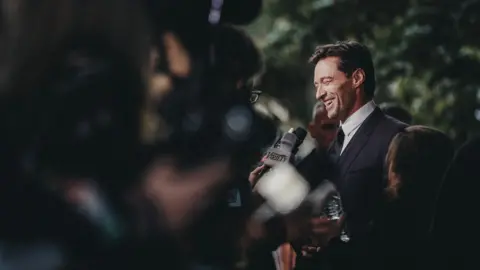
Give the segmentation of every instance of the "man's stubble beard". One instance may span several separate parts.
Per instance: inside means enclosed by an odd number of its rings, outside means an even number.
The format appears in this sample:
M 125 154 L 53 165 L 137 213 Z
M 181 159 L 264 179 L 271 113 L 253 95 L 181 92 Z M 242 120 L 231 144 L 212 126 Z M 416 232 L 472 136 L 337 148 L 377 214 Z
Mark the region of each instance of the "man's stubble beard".
M 355 93 L 351 93 L 347 92 L 344 99 L 343 98 L 344 104 L 343 102 L 342 106 L 339 105 L 337 118 L 341 123 L 345 122 L 347 118 L 351 116 L 355 111 L 353 111 L 356 101 L 357 97 L 356 97 Z M 352 88 L 350 91 L 354 91 Z

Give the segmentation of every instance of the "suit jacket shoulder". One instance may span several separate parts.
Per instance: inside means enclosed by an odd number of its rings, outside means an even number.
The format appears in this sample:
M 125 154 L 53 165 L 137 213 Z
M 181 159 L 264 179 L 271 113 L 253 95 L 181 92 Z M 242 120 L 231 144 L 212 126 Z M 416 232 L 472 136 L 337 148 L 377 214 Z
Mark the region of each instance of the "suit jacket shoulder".
M 383 114 L 383 118 L 379 123 L 376 130 L 375 129 L 374 135 L 378 141 L 382 146 L 387 145 L 387 150 L 390 143 L 394 136 L 400 132 L 402 132 L 408 125 L 389 116 Z
M 367 118 L 357 131 L 352 139 L 344 151 L 339 161 L 339 165 L 343 174 L 348 173 L 349 171 L 358 169 L 364 167 L 377 167 L 383 164 L 390 143 L 395 135 L 405 129 L 407 125 L 395 119 L 385 115 L 379 108 L 376 108 L 372 114 Z

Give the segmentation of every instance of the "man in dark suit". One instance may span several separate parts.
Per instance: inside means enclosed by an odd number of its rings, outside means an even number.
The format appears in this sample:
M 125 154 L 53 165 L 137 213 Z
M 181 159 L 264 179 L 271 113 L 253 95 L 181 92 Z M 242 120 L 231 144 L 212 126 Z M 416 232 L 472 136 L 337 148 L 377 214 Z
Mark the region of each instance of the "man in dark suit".
M 375 73 L 371 55 L 367 47 L 357 42 L 351 41 L 344 41 L 336 43 L 317 47 L 309 62 L 315 65 L 314 80 L 317 100 L 324 102 L 328 118 L 340 120 L 341 124 L 336 137 L 328 153 L 334 165 L 334 172 L 331 178 L 339 191 L 342 200 L 350 242 L 342 243 L 339 239 L 341 222 L 328 221 L 324 218 L 312 218 L 313 232 L 321 239 L 327 239 L 323 248 L 324 252 L 330 254 L 334 267 L 338 261 L 347 268 L 356 264 L 355 258 L 360 258 L 368 239 L 369 231 L 383 202 L 382 194 L 386 184 L 384 162 L 391 139 L 406 127 L 405 124 L 387 116 L 377 107 L 373 100 L 375 89 Z M 353 256 L 350 260 L 344 256 Z

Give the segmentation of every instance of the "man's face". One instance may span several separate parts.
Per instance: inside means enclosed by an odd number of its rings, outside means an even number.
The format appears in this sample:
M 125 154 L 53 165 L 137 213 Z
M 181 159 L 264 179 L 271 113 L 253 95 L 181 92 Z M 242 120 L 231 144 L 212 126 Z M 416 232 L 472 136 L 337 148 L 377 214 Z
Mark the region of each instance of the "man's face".
M 327 148 L 334 139 L 336 135 L 337 128 L 339 124 L 339 120 L 330 119 L 327 114 L 327 111 L 323 108 L 319 109 L 312 120 L 309 125 L 309 129 L 310 135 L 317 141 L 317 146 L 323 148 Z
M 325 104 L 325 108 L 329 119 L 337 119 L 344 121 L 355 102 L 356 92 L 352 84 L 352 80 L 346 76 L 346 74 L 338 69 L 339 57 L 327 57 L 327 58 L 320 60 L 315 67 L 314 76 L 314 83 L 316 91 L 316 96 L 317 100 L 321 101 Z

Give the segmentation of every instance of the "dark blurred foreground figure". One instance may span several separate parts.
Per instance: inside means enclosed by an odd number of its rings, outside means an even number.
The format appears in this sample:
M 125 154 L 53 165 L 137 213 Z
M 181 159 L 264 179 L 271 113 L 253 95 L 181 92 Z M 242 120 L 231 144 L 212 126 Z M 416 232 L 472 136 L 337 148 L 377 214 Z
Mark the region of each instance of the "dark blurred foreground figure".
M 250 82 L 255 75 L 261 71 L 262 66 L 260 54 L 246 33 L 232 26 L 216 25 L 208 28 L 206 32 L 196 32 L 189 28 L 182 28 L 184 22 L 169 28 L 159 26 L 156 30 L 157 37 L 155 46 L 159 53 L 159 62 L 155 64 L 155 78 L 171 83 L 156 93 L 162 93 L 152 98 L 153 113 L 161 116 L 160 122 L 172 132 L 166 137 L 155 142 L 154 158 L 147 176 L 147 188 L 163 222 L 164 229 L 172 235 L 179 244 L 179 249 L 190 261 L 192 267 L 211 267 L 223 269 L 233 269 L 239 252 L 239 238 L 242 233 L 249 206 L 249 188 L 247 180 L 248 170 L 260 147 L 273 139 L 273 126 L 256 115 L 251 107 L 252 97 L 260 94 L 252 89 Z M 180 60 L 174 65 L 170 64 L 175 60 Z M 179 52 L 172 56 L 171 52 Z M 233 194 L 229 199 L 227 194 Z
M 143 161 L 139 156 L 140 142 L 139 137 L 141 108 L 144 102 L 145 85 L 142 76 L 142 67 L 148 54 L 147 23 L 139 6 L 130 1 L 92 1 L 81 4 L 71 0 L 61 1 L 47 0 L 42 2 L 26 0 L 14 1 L 4 0 L 6 34 L 2 36 L 1 87 L 1 122 L 6 131 L 1 134 L 2 178 L 0 213 L 2 221 L 0 226 L 1 264 L 9 269 L 57 269 L 61 267 L 82 267 L 94 260 L 102 264 L 97 255 L 113 249 L 118 243 L 134 237 L 132 228 L 134 223 L 124 197 L 129 193 Z M 123 19 L 117 21 L 115 16 L 104 16 L 113 13 Z
M 6 185 L 2 212 L 4 239 L 9 245 L 25 248 L 39 241 L 58 247 L 64 263 L 80 264 L 112 248 L 122 239 L 133 237 L 131 228 L 134 224 L 124 198 L 132 187 L 138 174 L 142 159 L 137 157 L 141 148 L 138 134 L 140 113 L 143 100 L 141 74 L 135 70 L 128 57 L 112 48 L 103 36 L 78 34 L 65 39 L 57 48 L 57 55 L 49 59 L 46 69 L 38 81 L 35 89 L 26 94 L 21 90 L 23 82 L 11 83 L 16 87 L 4 96 L 2 109 L 6 111 L 2 116 L 9 131 L 3 135 L 8 144 L 7 158 L 17 163 L 9 169 L 4 177 Z M 82 192 L 91 198 L 81 200 L 73 200 L 69 183 L 92 183 L 91 188 Z M 81 242 L 73 240 L 81 236 Z
M 144 72 L 147 68 L 149 29 L 142 17 L 142 10 L 130 1 L 91 1 L 83 5 L 77 1 L 47 1 L 34 5 L 34 1 L 24 0 L 16 20 L 23 22 L 12 29 L 4 64 L 9 67 L 4 85 L 6 94 L 2 96 L 1 119 L 7 132 L 2 133 L 2 178 L 7 180 L 1 191 L 1 240 L 3 263 L 20 270 L 27 269 L 10 263 L 12 255 L 22 261 L 19 250 L 29 251 L 31 246 L 51 246 L 52 267 L 59 265 L 74 269 L 191 269 L 190 258 L 175 246 L 184 239 L 168 239 L 191 230 L 200 216 L 211 206 L 232 175 L 245 170 L 251 158 L 270 138 L 270 125 L 252 111 L 249 92 L 237 91 L 237 81 L 232 82 L 215 75 L 223 68 L 214 62 L 213 29 L 207 20 L 211 1 L 201 1 L 207 10 L 201 14 L 194 9 L 184 8 L 175 11 L 194 11 L 203 22 L 195 33 L 199 39 L 191 39 L 191 29 L 176 21 L 155 22 L 160 45 L 162 94 L 160 98 L 147 91 Z M 70 199 L 71 186 L 89 185 L 100 190 L 102 205 L 112 218 L 99 222 L 93 217 L 104 216 L 84 210 L 89 206 L 77 207 Z M 139 208 L 132 207 L 128 199 L 142 190 L 140 181 L 144 168 L 149 168 L 146 185 L 156 209 L 143 200 Z M 144 142 L 142 117 L 146 107 L 154 117 L 151 140 Z M 147 216 L 153 218 L 139 234 L 136 214 L 149 209 Z M 129 20 L 122 12 L 136 15 Z M 30 265 L 39 265 L 37 256 Z M 80 192 L 93 198 L 93 192 Z M 19 200 L 19 204 L 18 211 L 12 206 Z M 160 0 L 155 3 L 174 3 Z M 33 23 L 42 27 L 32 28 Z M 117 23 L 127 28 L 116 27 Z
M 193 226 L 188 227 L 182 238 L 186 252 L 198 263 L 202 265 L 216 267 L 223 269 L 232 269 L 241 252 L 240 241 L 250 209 L 250 186 L 248 180 L 248 169 L 242 169 L 242 165 L 237 162 L 231 162 L 227 156 L 219 158 L 218 163 L 230 164 L 229 173 L 221 173 L 225 177 L 210 195 L 197 201 L 197 205 L 210 205 L 203 215 L 199 216 L 197 221 L 193 222 Z M 251 80 L 262 71 L 262 63 L 260 53 L 249 36 L 243 30 L 230 26 L 217 26 L 213 42 L 215 50 L 214 57 L 218 66 L 218 79 L 220 83 L 221 91 L 228 95 L 233 95 L 237 92 L 246 98 L 252 95 Z M 243 159 L 249 160 L 248 155 L 242 155 Z M 219 174 L 219 169 L 211 171 Z M 180 202 L 174 205 L 186 204 Z M 173 195 L 164 194 L 164 196 L 175 196 Z
M 223 25 L 218 27 L 213 43 L 216 49 L 214 54 L 215 60 L 221 69 L 219 70 L 224 72 L 218 75 L 226 81 L 231 82 L 236 82 L 235 86 L 239 89 L 251 87 L 256 76 L 260 75 L 263 69 L 263 62 L 260 52 L 254 43 L 251 37 L 243 30 L 241 28 L 227 25 Z
M 412 116 L 405 108 L 398 104 L 394 103 L 383 103 L 379 105 L 380 109 L 387 115 L 392 117 L 404 123 L 408 124 L 412 124 Z
M 437 130 L 423 126 L 411 126 L 406 128 L 404 132 L 397 134 L 391 142 L 387 156 L 388 180 L 386 192 L 388 202 L 379 220 L 375 225 L 373 241 L 375 246 L 371 251 L 370 263 L 382 262 L 377 269 L 427 269 L 431 266 L 432 244 L 430 233 L 430 229 L 435 208 L 436 199 L 445 171 L 452 159 L 455 151 L 453 141 L 445 134 Z
M 469 141 L 459 148 L 452 162 L 445 175 L 437 201 L 435 216 L 432 228 L 432 234 L 434 238 L 435 248 L 438 264 L 435 269 L 477 269 L 479 265 L 476 244 L 480 240 L 476 231 L 480 225 L 476 214 L 478 210 L 478 181 L 480 178 L 478 167 L 480 163 L 480 136 Z

